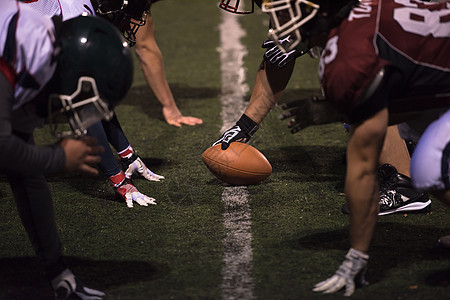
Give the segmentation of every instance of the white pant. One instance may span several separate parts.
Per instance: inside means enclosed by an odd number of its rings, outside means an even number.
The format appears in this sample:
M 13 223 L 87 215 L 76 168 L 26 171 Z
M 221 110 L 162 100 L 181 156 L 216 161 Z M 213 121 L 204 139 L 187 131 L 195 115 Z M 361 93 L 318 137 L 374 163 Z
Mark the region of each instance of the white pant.
M 450 182 L 449 180 L 450 170 L 450 109 L 438 119 L 430 124 L 425 131 L 419 141 L 411 159 L 411 178 L 415 187 L 420 190 L 450 190 Z

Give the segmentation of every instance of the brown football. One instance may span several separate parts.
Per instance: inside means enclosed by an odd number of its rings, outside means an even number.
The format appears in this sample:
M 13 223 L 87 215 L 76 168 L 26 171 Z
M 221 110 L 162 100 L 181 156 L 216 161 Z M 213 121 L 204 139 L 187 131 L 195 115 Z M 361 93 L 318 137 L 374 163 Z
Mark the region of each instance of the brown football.
M 271 165 L 264 155 L 257 149 L 247 144 L 239 142 L 232 142 L 226 150 L 221 150 L 221 144 L 213 146 L 205 150 L 202 155 L 203 161 L 210 171 L 219 179 L 231 185 L 249 185 L 258 183 L 269 177 L 272 172 L 272 168 Z

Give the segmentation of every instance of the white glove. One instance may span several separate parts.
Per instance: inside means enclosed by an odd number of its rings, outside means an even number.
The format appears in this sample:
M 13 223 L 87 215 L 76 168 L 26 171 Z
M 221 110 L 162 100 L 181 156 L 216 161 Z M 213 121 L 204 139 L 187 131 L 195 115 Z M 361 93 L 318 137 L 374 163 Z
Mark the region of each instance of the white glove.
M 132 174 L 138 173 L 146 179 L 150 181 L 159 181 L 165 177 L 152 172 L 149 168 L 147 168 L 143 161 L 138 157 L 136 155 L 136 159 L 135 159 L 130 163 L 129 163 L 125 173 L 126 178 L 131 178 Z
M 140 205 L 144 206 L 148 206 L 149 204 L 156 205 L 156 200 L 153 198 L 147 196 L 139 192 L 135 186 L 127 179 L 118 187 L 114 188 L 117 194 L 121 196 L 125 200 L 128 207 L 131 208 L 133 207 L 133 201 L 138 203 Z
M 69 299 L 72 295 L 76 295 L 79 299 L 86 300 L 97 300 L 102 299 L 105 295 L 103 292 L 93 289 L 87 287 L 82 284 L 69 269 L 66 269 L 51 282 L 53 288 L 55 292 L 55 299 L 59 300 L 62 299 Z
M 369 256 L 362 252 L 351 248 L 346 255 L 344 261 L 334 275 L 326 280 L 316 284 L 313 291 L 318 292 L 322 292 L 326 294 L 333 293 L 340 290 L 345 287 L 345 291 L 344 296 L 350 296 L 354 293 L 355 287 L 355 282 L 361 285 L 368 285 L 368 283 L 365 279 L 365 275 Z

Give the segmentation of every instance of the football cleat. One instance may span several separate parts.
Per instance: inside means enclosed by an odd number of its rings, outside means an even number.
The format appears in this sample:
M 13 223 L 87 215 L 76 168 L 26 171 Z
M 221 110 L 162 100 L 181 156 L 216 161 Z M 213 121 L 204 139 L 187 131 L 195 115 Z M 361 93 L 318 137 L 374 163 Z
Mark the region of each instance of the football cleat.
M 412 185 L 411 179 L 408 176 L 398 173 L 396 168 L 389 164 L 384 164 L 378 168 L 377 174 L 380 185 L 380 202 L 379 200 L 380 208 L 379 215 L 385 215 L 399 212 L 412 211 L 429 211 L 431 207 L 431 201 L 427 193 L 416 190 Z M 340 210 L 345 214 L 349 214 L 348 204 L 344 204 Z

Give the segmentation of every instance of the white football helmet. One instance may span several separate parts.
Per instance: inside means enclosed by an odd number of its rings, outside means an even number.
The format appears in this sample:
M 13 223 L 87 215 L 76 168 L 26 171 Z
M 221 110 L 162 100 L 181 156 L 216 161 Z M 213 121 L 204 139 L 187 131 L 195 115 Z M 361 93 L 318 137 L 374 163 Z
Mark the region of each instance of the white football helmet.
M 270 15 L 271 19 L 271 28 L 269 31 L 269 36 L 278 46 L 283 52 L 288 52 L 294 49 L 301 52 L 305 52 L 317 45 L 313 44 L 315 38 L 327 33 L 333 28 L 339 25 L 343 19 L 345 19 L 353 8 L 359 4 L 360 0 L 264 0 L 262 10 Z M 290 36 L 289 42 L 281 44 L 279 41 L 288 36 Z
M 300 27 L 315 17 L 321 6 L 311 1 L 303 0 L 264 0 L 262 6 L 262 11 L 267 13 L 270 15 L 272 28 L 270 29 L 268 34 L 270 39 L 272 39 L 283 52 L 288 52 L 299 46 L 299 44 L 303 42 Z M 290 36 L 289 41 L 285 41 L 281 44 L 279 41 L 283 40 L 286 36 Z
M 250 14 L 254 12 L 254 0 L 246 1 L 251 3 L 251 8 L 249 9 L 244 8 L 242 4 L 244 3 L 244 0 L 221 0 L 221 1 L 218 6 L 228 12 L 239 14 Z

